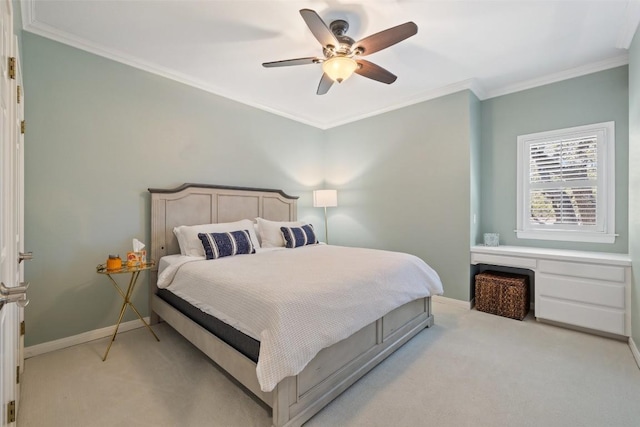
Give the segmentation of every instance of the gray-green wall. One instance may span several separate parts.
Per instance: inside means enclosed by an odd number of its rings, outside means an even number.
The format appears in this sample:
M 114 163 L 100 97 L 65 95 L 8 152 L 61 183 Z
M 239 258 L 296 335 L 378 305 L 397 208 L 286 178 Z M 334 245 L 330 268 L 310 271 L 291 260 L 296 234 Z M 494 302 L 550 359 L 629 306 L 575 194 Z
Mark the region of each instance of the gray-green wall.
M 480 237 L 481 211 L 482 201 L 481 197 L 482 183 L 482 177 L 481 173 L 482 169 L 481 161 L 482 145 L 481 119 L 482 105 L 478 98 L 471 93 L 469 109 L 470 107 L 470 210 L 469 214 L 470 230 L 470 244 L 472 245 L 479 241 Z
M 329 225 L 331 242 L 337 244 L 370 247 L 408 252 L 423 258 L 440 274 L 444 284 L 445 296 L 462 300 L 469 301 L 469 263 L 471 191 L 471 153 L 472 135 L 471 116 L 477 114 L 476 97 L 468 90 L 328 130 L 326 148 L 326 186 L 339 189 L 339 208 L 332 211 Z
M 634 279 L 633 278 L 631 309 L 632 315 L 632 336 L 636 346 L 640 346 L 640 34 L 638 30 L 629 51 L 629 166 L 629 232 L 630 238 L 629 251 L 633 264 L 632 268 Z
M 121 300 L 105 276 L 96 274 L 95 267 L 111 253 L 127 254 L 133 237 L 149 243 L 149 187 L 174 187 L 186 182 L 196 182 L 284 189 L 287 193 L 301 196 L 299 216 L 321 224 L 321 213 L 311 207 L 311 189 L 321 185 L 324 175 L 322 165 L 323 131 L 73 48 L 29 33 L 23 33 L 23 52 L 26 87 L 25 210 L 26 249 L 34 252 L 34 260 L 26 264 L 25 277 L 32 285 L 29 290 L 31 303 L 24 313 L 28 327 L 26 346 L 41 343 L 112 325 L 116 320 Z M 141 277 L 142 288 L 136 293 L 135 304 L 147 314 L 146 278 Z M 125 320 L 135 319 L 129 312 Z
M 416 254 L 433 266 L 443 279 L 446 297 L 470 301 L 469 248 L 485 232 L 500 231 L 502 243 L 526 245 L 533 241 L 515 241 L 515 141 L 519 134 L 615 119 L 617 136 L 617 240 L 615 245 L 561 245 L 555 242 L 540 242 L 539 246 L 627 252 L 628 121 L 627 66 L 481 102 L 471 91 L 464 91 L 342 126 L 323 131 L 24 32 L 22 54 L 25 73 L 27 132 L 26 136 L 25 205 L 26 249 L 34 252 L 35 259 L 26 265 L 26 280 L 31 281 L 30 304 L 25 313 L 28 326 L 26 345 L 33 345 L 113 325 L 121 302 L 105 277 L 96 275 L 95 268 L 110 253 L 126 253 L 133 237 L 149 242 L 149 187 L 171 187 L 186 182 L 196 182 L 280 188 L 301 197 L 299 217 L 312 222 L 324 233 L 322 210 L 311 207 L 311 189 L 322 187 L 339 189 L 339 207 L 329 209 L 330 243 L 397 250 Z M 134 302 L 147 314 L 145 278 L 141 278 L 141 287 Z
M 627 159 L 629 143 L 628 136 L 629 111 L 628 106 L 628 66 L 612 69 L 482 101 L 482 232 L 500 232 L 500 244 L 624 253 L 628 252 L 628 163 Z M 524 239 L 518 239 L 514 231 L 516 227 L 516 157 L 518 135 L 602 122 L 615 121 L 616 137 L 616 205 L 615 226 L 618 236 L 613 244 L 590 244 Z

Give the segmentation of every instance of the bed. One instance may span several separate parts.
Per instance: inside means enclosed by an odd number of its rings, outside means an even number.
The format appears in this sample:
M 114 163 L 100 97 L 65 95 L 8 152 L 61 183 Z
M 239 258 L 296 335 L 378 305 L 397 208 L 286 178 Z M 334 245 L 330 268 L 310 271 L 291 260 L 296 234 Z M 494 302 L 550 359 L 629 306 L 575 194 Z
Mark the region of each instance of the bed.
M 269 221 L 297 221 L 297 198 L 277 190 L 194 184 L 185 184 L 175 189 L 151 189 L 151 230 L 150 257 L 163 267 L 160 279 L 157 268 L 151 271 L 149 283 L 151 322 L 165 321 L 203 352 L 272 410 L 272 422 L 275 427 L 300 426 L 361 377 L 422 330 L 433 325 L 430 296 L 422 292 L 396 308 L 372 307 L 372 312 L 384 311 L 370 322 L 330 345 L 313 352 L 309 360 L 302 360 L 301 370 L 294 375 L 279 377 L 265 385 L 264 366 L 260 351 L 260 338 L 238 326 L 232 327 L 214 316 L 215 312 L 206 313 L 164 289 L 167 263 L 174 258 L 179 258 L 180 246 L 173 231 L 175 227 L 189 225 L 227 223 L 246 219 L 263 218 Z M 308 253 L 321 254 L 328 259 L 341 256 L 352 249 L 316 245 L 298 249 L 268 252 L 264 251 L 258 255 L 229 257 L 226 262 L 231 266 L 231 258 L 251 259 L 257 264 L 261 257 L 271 263 L 277 263 L 289 251 L 302 259 Z M 175 269 L 197 268 L 212 261 L 196 261 Z M 436 274 L 437 287 L 441 293 L 441 284 Z M 262 351 L 270 345 L 264 339 Z M 355 313 L 360 307 L 356 305 L 353 309 Z

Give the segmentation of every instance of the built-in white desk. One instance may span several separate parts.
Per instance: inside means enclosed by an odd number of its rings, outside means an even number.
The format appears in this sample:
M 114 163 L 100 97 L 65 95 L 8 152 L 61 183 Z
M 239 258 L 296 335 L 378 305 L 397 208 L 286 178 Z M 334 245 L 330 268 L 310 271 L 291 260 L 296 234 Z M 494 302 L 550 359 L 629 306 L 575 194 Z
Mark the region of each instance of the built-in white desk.
M 621 254 L 508 246 L 489 247 L 485 246 L 472 246 L 471 251 L 471 265 L 484 264 L 529 269 L 534 272 L 535 285 L 534 290 L 535 318 L 561 323 L 627 337 L 631 335 L 631 320 L 630 307 L 631 295 L 631 258 L 626 254 Z

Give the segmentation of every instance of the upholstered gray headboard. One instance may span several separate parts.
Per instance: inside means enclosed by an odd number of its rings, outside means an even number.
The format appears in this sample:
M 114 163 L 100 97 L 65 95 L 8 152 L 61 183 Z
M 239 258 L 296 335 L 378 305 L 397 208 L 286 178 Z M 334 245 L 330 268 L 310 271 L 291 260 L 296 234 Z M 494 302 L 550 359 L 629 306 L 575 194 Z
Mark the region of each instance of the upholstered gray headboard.
M 259 217 L 276 221 L 295 221 L 297 217 L 297 197 L 288 195 L 280 190 L 223 186 L 187 183 L 177 188 L 169 189 L 149 189 L 151 196 L 151 237 L 149 257 L 157 262 L 162 256 L 180 253 L 177 240 L 173 232 L 173 228 L 180 225 L 191 225 L 230 222 Z

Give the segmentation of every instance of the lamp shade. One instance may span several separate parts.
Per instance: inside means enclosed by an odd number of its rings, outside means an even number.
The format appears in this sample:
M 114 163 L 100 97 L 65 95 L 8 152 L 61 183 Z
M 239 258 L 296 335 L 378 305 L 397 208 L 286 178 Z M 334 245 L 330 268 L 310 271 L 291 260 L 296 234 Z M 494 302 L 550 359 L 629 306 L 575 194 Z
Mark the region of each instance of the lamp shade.
M 322 63 L 323 72 L 325 73 L 333 80 L 340 83 L 350 77 L 359 65 L 351 58 L 343 56 L 334 56 Z
M 317 190 L 313 191 L 313 207 L 333 207 L 337 206 L 337 190 L 332 190 Z

